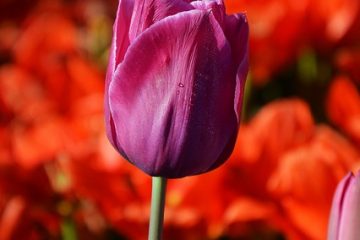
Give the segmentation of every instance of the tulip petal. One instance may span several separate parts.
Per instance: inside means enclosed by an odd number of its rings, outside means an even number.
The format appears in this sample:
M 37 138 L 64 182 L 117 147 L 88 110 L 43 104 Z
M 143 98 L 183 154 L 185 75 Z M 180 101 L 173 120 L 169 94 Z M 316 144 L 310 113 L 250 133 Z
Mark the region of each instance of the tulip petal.
M 342 207 L 342 211 L 339 228 L 339 234 L 337 239 L 346 240 L 358 240 L 360 235 L 360 227 L 359 229 L 360 223 L 360 174 L 351 177 L 348 189 L 347 188 L 346 194 L 344 198 Z
M 130 38 L 130 42 L 133 42 L 136 38 L 139 35 L 146 29 L 156 22 L 159 21 L 168 16 L 174 15 L 181 12 L 186 11 L 193 9 L 191 5 L 181 0 L 135 0 L 134 11 L 134 15 L 131 21 L 131 25 L 129 34 Z
M 132 16 L 133 14 L 134 4 L 133 0 L 120 0 L 119 5 L 117 11 L 115 22 L 113 28 L 113 36 L 109 59 L 108 70 L 108 74 L 112 75 L 114 72 L 117 65 L 122 61 L 126 51 L 130 43 L 129 40 L 129 34 L 128 34 Z
M 133 10 L 133 0 L 120 0 L 119 3 L 115 22 L 113 28 L 113 37 L 110 52 L 108 67 L 106 75 L 105 84 L 105 104 L 104 108 L 105 116 L 105 124 L 109 127 L 106 127 L 106 132 L 108 137 L 110 141 L 114 146 L 119 147 L 116 141 L 115 132 L 113 121 L 109 111 L 108 94 L 109 85 L 110 83 L 116 67 L 122 60 L 129 45 L 129 38 L 128 33 L 132 14 Z
M 225 8 L 224 4 L 222 0 L 215 0 L 217 1 L 211 0 L 203 0 L 201 1 L 195 1 L 191 2 L 191 4 L 195 9 L 204 10 L 210 10 L 220 25 L 223 26 L 223 21 L 225 14 Z
M 345 195 L 350 184 L 353 178 L 353 177 L 352 173 L 349 173 L 338 185 L 333 199 L 331 212 L 330 215 L 329 225 L 328 230 L 328 240 L 338 240 L 339 232 L 339 228 L 341 220 L 342 212 L 344 207 L 344 203 Z
M 239 64 L 240 60 L 244 61 L 243 65 L 237 69 L 237 78 L 236 93 L 234 101 L 234 110 L 235 110 L 238 122 L 240 122 L 240 116 L 242 100 L 242 94 L 244 89 L 245 81 L 243 74 L 246 76 L 248 71 L 246 67 L 244 67 L 247 62 L 247 56 L 244 60 L 244 54 L 240 53 L 240 55 L 237 55 L 237 61 L 234 62 L 236 66 Z M 215 0 L 217 1 L 209 0 L 205 0 L 201 1 L 195 1 L 191 2 L 191 5 L 200 10 L 209 10 L 218 22 L 223 29 L 225 14 L 225 8 L 224 4 L 222 0 Z M 224 161 L 225 162 L 233 150 L 236 141 L 237 135 L 236 131 L 234 134 L 229 140 L 223 152 L 218 159 L 209 169 L 210 170 L 214 169 L 221 165 Z M 242 38 L 247 38 L 247 35 L 240 31 L 245 28 L 243 28 L 244 18 L 238 18 L 234 17 L 234 19 L 231 31 L 240 32 Z M 238 44 L 236 37 L 232 37 L 235 38 L 234 43 L 236 48 L 238 48 L 237 44 Z M 236 49 L 232 54 L 239 54 Z
M 225 21 L 225 34 L 232 47 L 232 54 L 234 58 L 233 60 L 236 66 L 238 66 L 236 80 L 235 107 L 236 114 L 239 122 L 241 117 L 242 102 L 245 84 L 247 74 L 249 66 L 248 63 L 248 43 L 249 27 L 247 21 L 246 15 L 242 14 L 235 14 L 230 16 L 226 16 Z
M 129 48 L 123 62 L 119 65 L 114 78 L 110 85 L 110 107 L 119 141 L 130 161 L 150 175 L 159 175 L 170 178 L 192 175 L 204 172 L 214 165 L 237 130 L 236 114 L 233 109 L 235 81 L 232 76 L 231 66 L 232 60 L 230 47 L 220 26 L 212 14 L 207 11 L 193 10 L 168 17 L 154 24 L 140 35 Z

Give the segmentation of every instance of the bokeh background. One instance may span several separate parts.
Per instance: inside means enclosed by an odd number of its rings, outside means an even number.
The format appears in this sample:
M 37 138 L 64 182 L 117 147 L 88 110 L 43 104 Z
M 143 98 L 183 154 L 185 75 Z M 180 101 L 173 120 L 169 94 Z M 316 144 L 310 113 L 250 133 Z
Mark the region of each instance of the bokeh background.
M 250 73 L 247 83 L 243 119 L 235 149 L 229 161 L 213 172 L 199 176 L 169 181 L 166 203 L 164 239 L 208 240 L 257 239 L 324 240 L 333 193 L 338 182 L 348 171 L 357 171 L 360 165 L 360 0 L 256 0 L 226 0 L 228 13 L 247 11 L 250 27 Z M 124 160 L 112 148 L 104 135 L 103 108 L 104 76 L 117 0 L 0 0 L 0 240 L 15 240 L 61 239 L 65 240 L 120 239 L 147 239 L 147 232 L 151 179 Z

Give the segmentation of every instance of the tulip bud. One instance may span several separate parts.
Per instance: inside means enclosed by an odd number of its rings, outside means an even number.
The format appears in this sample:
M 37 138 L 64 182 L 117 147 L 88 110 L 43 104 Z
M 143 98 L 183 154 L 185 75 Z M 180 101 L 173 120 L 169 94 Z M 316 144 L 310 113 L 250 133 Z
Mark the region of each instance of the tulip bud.
M 232 152 L 238 129 L 244 86 L 248 68 L 248 24 L 244 14 L 226 15 L 222 0 L 191 1 L 177 0 L 120 0 L 114 27 L 113 38 L 105 87 L 105 119 L 108 138 L 115 148 L 129 161 L 150 175 L 175 178 L 203 173 L 215 168 L 222 164 Z
M 339 184 L 336 190 L 333 201 L 332 206 L 330 217 L 328 232 L 328 240 L 358 240 L 360 236 L 360 172 L 355 176 L 350 172 Z

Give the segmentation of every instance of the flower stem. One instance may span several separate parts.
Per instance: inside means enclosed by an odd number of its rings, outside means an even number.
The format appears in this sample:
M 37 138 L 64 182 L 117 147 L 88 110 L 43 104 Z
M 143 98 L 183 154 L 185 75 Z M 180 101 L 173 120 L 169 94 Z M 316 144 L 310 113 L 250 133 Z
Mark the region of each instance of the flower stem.
M 149 229 L 149 233 L 148 240 L 161 240 L 162 234 L 163 225 L 164 211 L 165 200 L 166 186 L 166 181 L 167 179 L 163 177 L 152 177 L 152 186 L 151 207 L 151 211 Z

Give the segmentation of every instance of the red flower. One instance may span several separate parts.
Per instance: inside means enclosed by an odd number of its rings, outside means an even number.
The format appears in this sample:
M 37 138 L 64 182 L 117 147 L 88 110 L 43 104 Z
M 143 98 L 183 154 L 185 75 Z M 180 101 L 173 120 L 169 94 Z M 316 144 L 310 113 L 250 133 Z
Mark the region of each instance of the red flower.
M 307 105 L 303 101 L 293 99 L 274 102 L 264 107 L 248 124 L 244 124 L 240 130 L 235 150 L 228 164 L 226 185 L 227 191 L 232 192 L 241 204 L 244 195 L 250 197 L 252 204 L 259 206 L 259 212 L 258 219 L 264 222 L 270 221 L 275 229 L 282 229 L 290 239 L 324 239 L 326 234 L 327 220 L 330 209 L 331 201 L 336 185 L 348 170 L 355 168 L 359 160 L 359 154 L 353 146 L 345 139 L 326 126 L 315 127 Z M 230 225 L 234 225 L 247 222 L 240 217 L 247 213 L 237 212 Z M 314 220 L 314 224 L 307 223 Z
M 269 190 L 278 200 L 285 212 L 286 219 L 289 220 L 310 239 L 326 239 L 328 219 L 330 211 L 332 198 L 337 184 L 348 171 L 355 169 L 359 162 L 360 156 L 354 147 L 345 139 L 329 128 L 324 126 L 318 127 L 310 141 L 297 148 L 287 152 L 279 160 L 279 167 L 272 174 L 267 185 Z
M 326 107 L 328 115 L 331 121 L 338 126 L 356 142 L 360 147 L 360 96 L 359 91 L 355 85 L 346 77 L 341 76 L 334 79 L 329 89 Z
M 234 183 L 241 182 L 248 182 L 251 178 L 251 184 L 245 185 L 243 190 L 254 195 L 262 196 L 266 195 L 266 182 L 274 169 L 278 166 L 280 158 L 284 152 L 303 144 L 311 138 L 314 128 L 314 123 L 309 109 L 305 102 L 298 99 L 290 99 L 273 102 L 262 108 L 252 120 L 247 124 L 243 124 L 240 129 L 236 145 L 230 161 L 231 166 L 234 167 Z

